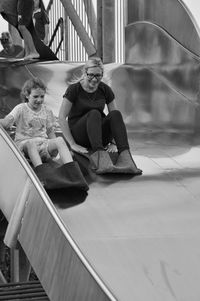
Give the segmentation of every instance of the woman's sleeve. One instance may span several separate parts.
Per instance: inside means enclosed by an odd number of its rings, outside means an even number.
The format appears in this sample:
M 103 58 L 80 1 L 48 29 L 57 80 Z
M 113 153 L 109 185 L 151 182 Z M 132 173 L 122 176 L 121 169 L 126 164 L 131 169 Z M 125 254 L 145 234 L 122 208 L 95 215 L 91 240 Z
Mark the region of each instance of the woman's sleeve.
M 112 90 L 109 86 L 105 84 L 105 91 L 106 103 L 108 104 L 112 102 L 115 98 L 115 96 Z
M 73 84 L 71 85 L 69 85 L 64 95 L 63 96 L 63 97 L 68 99 L 71 103 L 74 103 L 75 101 L 76 96 L 77 98 L 78 92 L 78 91 L 75 85 Z

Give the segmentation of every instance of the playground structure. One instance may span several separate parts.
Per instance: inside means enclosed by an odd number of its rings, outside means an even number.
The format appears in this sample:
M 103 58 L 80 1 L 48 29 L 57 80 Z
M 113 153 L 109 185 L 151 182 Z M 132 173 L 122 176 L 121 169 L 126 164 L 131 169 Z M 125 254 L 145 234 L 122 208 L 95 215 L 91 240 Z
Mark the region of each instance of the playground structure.
M 18 240 L 36 273 L 50 300 L 135 300 L 139 301 L 150 300 L 198 300 L 200 295 L 199 283 L 200 265 L 198 252 L 200 241 L 199 202 L 200 192 L 198 180 L 200 175 L 199 136 L 199 68 L 200 42 L 198 28 L 189 11 L 182 1 L 135 0 L 127 2 L 127 24 L 125 30 L 125 52 L 124 63 L 117 63 L 107 56 L 112 43 L 104 46 L 103 58 L 106 63 L 104 80 L 111 85 L 115 93 L 118 107 L 122 111 L 127 127 L 133 154 L 137 164 L 143 169 L 143 176 L 137 178 L 105 177 L 97 176 L 92 180 L 88 197 L 83 203 L 78 196 L 73 203 L 68 194 L 64 202 L 58 196 L 50 197 L 44 190 L 22 155 L 18 152 L 11 139 L 4 131 L 0 131 L 1 154 L 0 167 L 0 207 L 9 222 L 6 238 L 12 238 L 8 243 Z M 46 101 L 56 116 L 69 79 L 80 73 L 82 63 L 65 61 L 25 63 L 2 62 L 0 66 L 2 91 L 1 96 L 1 115 L 5 114 L 17 104 L 20 89 L 24 81 L 32 76 L 38 76 L 47 84 L 48 92 Z M 102 41 L 106 41 L 106 37 L 109 33 L 103 26 L 105 35 Z M 112 1 L 102 1 L 106 8 Z M 63 1 L 63 5 L 69 5 L 70 1 Z M 91 49 L 95 46 L 89 43 Z

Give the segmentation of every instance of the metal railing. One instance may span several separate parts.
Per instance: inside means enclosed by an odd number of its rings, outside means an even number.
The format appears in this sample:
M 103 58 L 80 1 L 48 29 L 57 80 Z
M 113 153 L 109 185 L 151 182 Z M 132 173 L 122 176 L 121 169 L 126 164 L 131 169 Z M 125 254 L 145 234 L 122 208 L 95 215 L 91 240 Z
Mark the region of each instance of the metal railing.
M 49 34 L 50 40 L 49 45 L 52 50 L 57 56 L 60 60 L 67 60 L 66 56 L 65 37 L 65 10 L 60 0 L 50 0 L 46 10 L 48 14 L 50 22 L 49 27 Z
M 49 16 L 50 22 L 50 26 L 49 35 L 52 41 L 50 47 L 56 54 L 60 60 L 79 61 L 84 61 L 88 59 L 88 55 L 85 48 L 72 23 L 63 6 L 61 0 L 50 0 L 47 8 L 47 12 Z M 126 18 L 125 13 L 125 6 L 126 0 L 115 0 L 115 62 L 119 63 L 124 62 L 124 27 Z M 93 44 L 96 42 L 93 37 L 92 34 L 93 29 L 90 28 L 89 21 L 90 16 L 87 15 L 87 11 L 86 6 L 89 2 L 82 0 L 70 0 L 85 29 L 90 39 Z M 92 0 L 91 4 L 94 13 L 97 20 L 97 0 Z M 58 20 L 62 19 L 62 30 L 58 30 Z M 60 43 L 61 39 L 63 41 Z
M 56 48 L 55 54 L 57 55 L 59 51 L 61 48 L 61 46 L 64 40 L 64 33 L 63 18 L 61 17 L 59 18 L 54 31 L 49 43 L 49 47 L 51 47 L 53 44 L 54 40 L 55 40 L 57 35 L 59 35 L 60 39 L 58 40 L 57 38 L 57 42 L 58 44 Z M 60 33 L 57 32 L 60 30 Z

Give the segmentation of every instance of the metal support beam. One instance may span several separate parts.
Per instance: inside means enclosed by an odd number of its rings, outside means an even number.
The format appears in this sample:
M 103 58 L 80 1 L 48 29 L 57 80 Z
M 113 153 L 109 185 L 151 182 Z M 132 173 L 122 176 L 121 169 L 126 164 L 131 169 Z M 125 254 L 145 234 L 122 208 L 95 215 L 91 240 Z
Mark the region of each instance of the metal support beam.
M 64 29 L 65 27 L 64 34 L 64 39 L 65 47 L 64 45 L 65 53 L 65 60 L 69 60 L 69 52 L 68 45 L 69 41 L 68 26 L 68 16 L 66 10 L 64 12 L 65 15 L 64 20 Z
M 94 42 L 95 48 L 97 45 L 97 19 L 95 13 L 93 2 L 92 0 L 84 0 L 85 9 L 87 16 L 89 25 L 90 25 L 91 32 Z
M 103 59 L 104 63 L 110 63 L 115 61 L 115 1 L 111 0 L 103 0 L 102 4 L 102 13 L 103 27 L 102 25 L 103 31 Z
M 101 58 L 103 59 L 103 55 L 102 42 L 102 0 L 98 0 L 97 3 L 97 55 Z
M 86 50 L 89 56 L 93 55 L 96 53 L 96 49 L 91 41 L 91 40 L 88 35 L 73 5 L 70 0 L 61 0 L 62 3 L 72 23 Z

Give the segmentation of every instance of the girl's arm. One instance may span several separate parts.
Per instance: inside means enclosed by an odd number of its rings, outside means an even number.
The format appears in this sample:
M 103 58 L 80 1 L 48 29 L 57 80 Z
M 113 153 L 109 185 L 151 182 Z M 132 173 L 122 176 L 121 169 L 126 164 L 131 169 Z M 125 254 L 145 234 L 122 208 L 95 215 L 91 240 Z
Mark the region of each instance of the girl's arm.
M 60 126 L 64 136 L 69 144 L 72 150 L 83 153 L 87 153 L 88 152 L 87 149 L 81 146 L 76 144 L 72 135 L 69 127 L 67 118 L 71 109 L 72 105 L 72 104 L 68 99 L 64 97 L 60 108 L 59 115 L 58 117 Z
M 5 118 L 1 119 L 0 120 L 0 125 L 4 127 L 2 128 L 8 129 L 13 125 L 14 121 L 14 117 L 12 115 L 9 115 L 5 116 Z
M 56 137 L 56 133 L 55 135 L 54 128 L 52 127 L 47 130 L 47 135 L 49 139 L 57 138 Z

